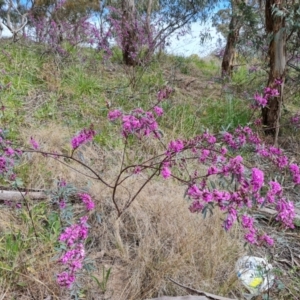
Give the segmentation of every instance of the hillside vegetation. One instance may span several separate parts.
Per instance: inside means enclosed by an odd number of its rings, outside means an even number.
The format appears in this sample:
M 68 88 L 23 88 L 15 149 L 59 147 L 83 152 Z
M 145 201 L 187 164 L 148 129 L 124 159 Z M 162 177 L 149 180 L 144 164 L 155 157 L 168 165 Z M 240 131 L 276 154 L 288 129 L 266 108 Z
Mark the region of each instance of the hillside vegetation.
M 103 299 L 126 300 L 148 299 L 164 295 L 175 296 L 189 294 L 185 290 L 173 284 L 170 278 L 194 288 L 215 294 L 240 299 L 245 291 L 238 280 L 234 266 L 238 258 L 246 254 L 267 257 L 276 269 L 276 274 L 281 283 L 269 292 L 266 299 L 299 299 L 300 244 L 298 226 L 293 231 L 284 229 L 271 217 L 259 212 L 255 214 L 258 226 L 275 237 L 276 247 L 245 247 L 241 226 L 237 222 L 229 232 L 222 228 L 224 213 L 216 209 L 212 215 L 192 214 L 189 210 L 190 202 L 185 196 L 186 188 L 173 179 L 165 180 L 162 176 L 154 177 L 119 217 L 112 201 L 112 191 L 99 181 L 81 163 L 77 164 L 69 159 L 45 155 L 32 151 L 31 138 L 38 141 L 41 152 L 73 155 L 70 141 L 74 135 L 84 128 L 93 128 L 96 136 L 74 154 L 77 159 L 97 171 L 106 182 L 112 183 L 118 175 L 125 159 L 128 165 L 149 159 L 165 150 L 160 141 L 128 139 L 126 158 L 123 151 L 123 138 L 117 125 L 107 120 L 109 111 L 119 109 L 126 112 L 138 107 L 146 110 L 157 103 L 157 93 L 165 87 L 171 87 L 173 91 L 169 98 L 160 103 L 165 115 L 158 119 L 162 140 L 166 145 L 170 140 L 185 139 L 207 132 L 218 134 L 227 131 L 231 132 L 238 126 L 254 126 L 258 114 L 250 109 L 253 93 L 265 86 L 265 71 L 249 72 L 247 63 L 235 69 L 232 80 L 220 79 L 220 61 L 213 56 L 202 59 L 195 55 L 183 57 L 163 53 L 156 54 L 147 66 L 128 67 L 123 64 L 121 51 L 116 47 L 111 58 L 106 58 L 104 53 L 86 48 L 70 49 L 69 54 L 65 56 L 47 52 L 41 45 L 26 41 L 14 43 L 9 40 L 1 40 L 0 61 L 0 112 L 1 128 L 6 131 L 12 144 L 24 150 L 16 169 L 18 176 L 18 186 L 11 186 L 4 179 L 1 183 L 3 190 L 40 191 L 54 191 L 62 180 L 89 193 L 95 202 L 95 210 L 89 213 L 89 235 L 86 241 L 86 267 L 79 275 L 79 285 L 72 299 Z M 53 203 L 50 192 L 45 199 L 33 199 L 25 195 L 17 209 L 14 202 L 2 201 L 0 209 L 0 299 L 71 299 L 70 290 L 59 287 L 55 276 L 62 270 L 59 264 L 58 239 L 63 229 L 58 205 Z M 298 155 L 298 133 L 289 122 L 291 115 L 296 113 L 298 93 L 294 86 L 288 86 L 290 93 L 283 116 L 280 146 L 297 161 Z M 127 207 L 127 199 L 136 193 L 145 182 L 144 174 L 135 174 L 125 181 L 116 192 L 115 198 L 121 207 Z M 80 203 L 74 196 L 71 200 L 74 216 L 80 215 Z M 244 149 L 244 156 L 255 167 L 257 163 L 251 152 Z M 197 170 L 205 175 L 207 167 Z M 292 197 L 298 203 L 296 189 Z M 260 137 L 267 142 L 267 138 L 259 131 Z

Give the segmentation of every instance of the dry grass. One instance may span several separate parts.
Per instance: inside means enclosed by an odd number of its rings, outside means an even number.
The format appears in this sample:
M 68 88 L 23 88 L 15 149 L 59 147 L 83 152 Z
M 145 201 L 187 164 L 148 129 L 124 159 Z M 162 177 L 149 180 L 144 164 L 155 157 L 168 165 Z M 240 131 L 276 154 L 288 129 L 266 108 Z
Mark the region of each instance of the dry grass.
M 111 289 L 115 291 L 112 299 L 143 299 L 160 295 L 179 295 L 184 292 L 176 287 L 167 279 L 170 277 L 191 285 L 197 288 L 225 295 L 233 289 L 236 279 L 233 267 L 235 261 L 241 254 L 242 249 L 239 237 L 239 231 L 236 227 L 231 233 L 226 233 L 221 227 L 222 222 L 220 213 L 216 212 L 215 215 L 204 220 L 201 215 L 192 215 L 188 209 L 188 204 L 183 198 L 183 188 L 173 182 L 157 181 L 150 184 L 133 204 L 116 223 L 113 213 L 108 219 L 109 213 L 103 220 L 105 225 L 92 233 L 100 238 L 100 248 L 105 249 L 107 258 L 112 257 L 113 276 L 109 285 L 108 294 Z M 115 274 L 114 267 L 119 265 L 123 266 L 123 285 L 116 287 L 115 279 L 118 283 L 120 274 Z

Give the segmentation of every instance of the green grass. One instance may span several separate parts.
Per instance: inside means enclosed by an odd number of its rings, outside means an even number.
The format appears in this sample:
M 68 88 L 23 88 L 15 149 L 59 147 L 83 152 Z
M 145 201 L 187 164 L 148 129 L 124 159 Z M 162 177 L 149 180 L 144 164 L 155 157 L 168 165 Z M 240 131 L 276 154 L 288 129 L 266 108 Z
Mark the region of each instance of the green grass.
M 211 101 L 208 98 L 206 101 L 210 102 L 202 113 L 201 118 L 203 123 L 206 127 L 211 129 L 216 132 L 223 128 L 227 128 L 229 130 L 233 130 L 239 125 L 244 126 L 248 124 L 252 115 L 250 108 L 250 104 L 247 100 L 235 98 L 229 95 L 225 98 L 218 102 Z

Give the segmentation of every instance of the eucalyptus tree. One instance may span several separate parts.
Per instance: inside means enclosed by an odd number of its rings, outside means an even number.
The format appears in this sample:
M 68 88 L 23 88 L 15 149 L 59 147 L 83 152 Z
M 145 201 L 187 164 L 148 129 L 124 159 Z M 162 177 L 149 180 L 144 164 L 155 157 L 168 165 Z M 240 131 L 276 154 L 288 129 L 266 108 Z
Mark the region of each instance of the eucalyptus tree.
M 268 52 L 269 62 L 269 73 L 267 86 L 274 89 L 277 89 L 277 95 L 269 98 L 268 105 L 262 109 L 263 124 L 265 128 L 266 133 L 275 136 L 275 144 L 277 141 L 280 126 L 280 120 L 282 107 L 284 99 L 284 86 L 287 72 L 296 74 L 299 79 L 300 68 L 298 67 L 300 55 L 300 5 L 298 1 L 288 0 L 266 0 L 265 8 L 266 30 L 269 36 L 269 48 Z
M 262 108 L 262 114 L 263 124 L 265 128 L 265 133 L 270 134 L 275 136 L 275 142 L 276 144 L 279 130 L 279 124 L 283 99 L 283 90 L 285 78 L 286 66 L 286 45 L 287 35 L 285 7 L 284 1 L 279 0 L 266 0 L 265 5 L 265 25 L 266 31 L 269 35 L 270 41 L 268 52 L 269 64 L 269 73 L 267 87 L 278 90 L 277 96 L 269 97 L 268 101 L 268 105 Z
M 24 29 L 28 22 L 28 6 L 27 8 L 28 1 L 14 0 L 1 0 L 0 3 L 0 27 L 1 35 L 4 28 L 3 26 L 4 24 L 11 33 L 14 41 L 17 41 L 18 34 Z
M 258 6 L 256 0 L 230 0 L 227 7 L 221 9 L 212 17 L 213 25 L 226 39 L 226 45 L 223 53 L 221 69 L 221 75 L 231 77 L 233 72 L 236 54 L 239 48 L 245 48 L 245 44 L 252 40 L 256 40 L 258 35 L 260 35 L 257 28 L 261 20 Z

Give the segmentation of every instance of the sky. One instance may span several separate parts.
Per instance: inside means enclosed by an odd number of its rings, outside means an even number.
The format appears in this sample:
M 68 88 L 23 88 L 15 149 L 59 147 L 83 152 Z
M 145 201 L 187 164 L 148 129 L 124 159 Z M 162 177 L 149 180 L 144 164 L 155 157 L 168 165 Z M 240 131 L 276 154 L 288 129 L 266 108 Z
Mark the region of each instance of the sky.
M 202 25 L 198 23 L 193 23 L 191 27 L 191 33 L 177 40 L 175 36 L 171 38 L 171 45 L 167 48 L 167 52 L 171 54 L 179 55 L 184 56 L 189 56 L 196 53 L 200 57 L 204 57 L 209 55 L 213 51 L 217 48 L 218 43 L 218 39 L 221 39 L 224 44 L 223 38 L 220 33 L 217 33 L 216 29 L 210 24 Z M 210 40 L 206 40 L 201 46 L 200 41 L 200 32 L 204 31 L 209 31 L 211 38 Z

